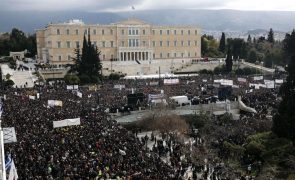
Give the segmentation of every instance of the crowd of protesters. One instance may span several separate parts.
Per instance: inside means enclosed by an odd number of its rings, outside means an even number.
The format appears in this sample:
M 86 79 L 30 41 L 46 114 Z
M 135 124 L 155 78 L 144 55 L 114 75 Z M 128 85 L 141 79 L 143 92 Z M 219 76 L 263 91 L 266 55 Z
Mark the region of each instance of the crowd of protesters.
M 216 77 L 202 75 L 204 76 L 181 78 L 178 85 L 166 85 L 156 79 L 150 80 L 128 80 L 106 81 L 94 91 L 80 86 L 79 91 L 83 94 L 82 98 L 77 96 L 73 91 L 66 89 L 66 85 L 62 83 L 51 85 L 38 86 L 30 88 L 0 90 L 3 101 L 2 127 L 14 127 L 18 138 L 16 143 L 5 144 L 5 154 L 10 155 L 14 159 L 20 179 L 57 179 L 61 177 L 65 179 L 123 179 L 127 178 L 142 179 L 177 179 L 186 176 L 188 171 L 192 172 L 192 178 L 196 179 L 198 172 L 204 180 L 208 177 L 214 178 L 227 177 L 222 171 L 223 166 L 218 162 L 209 168 L 209 164 L 193 164 L 191 155 L 185 155 L 185 152 L 191 152 L 191 146 L 183 146 L 183 142 L 177 141 L 173 134 L 168 134 L 159 139 L 146 137 L 142 139 L 129 132 L 115 121 L 111 119 L 106 109 L 114 107 L 118 108 L 127 105 L 127 95 L 133 91 L 148 94 L 158 94 L 162 89 L 167 97 L 179 95 L 201 96 L 205 94 L 217 95 L 218 88 L 208 88 Z M 246 94 L 245 90 L 250 88 L 241 83 L 240 88 L 233 90 L 233 97 L 243 92 L 243 100 L 247 106 L 254 107 L 259 112 L 255 115 L 248 114 L 242 115 L 243 123 L 251 123 L 251 118 L 263 118 L 268 114 L 269 106 L 275 109 L 276 91 L 265 89 Z M 255 132 L 257 126 L 236 135 L 217 138 L 217 146 L 226 140 L 238 144 L 243 144 L 247 136 Z M 78 117 L 81 119 L 81 125 L 61 128 L 53 128 L 53 121 Z M 51 107 L 47 104 L 48 100 L 59 100 L 63 102 L 63 106 Z M 199 145 L 205 141 L 200 137 L 194 138 L 194 144 Z M 150 149 L 146 147 L 148 141 L 154 141 L 154 147 Z M 125 85 L 124 89 L 113 89 L 116 84 Z M 39 98 L 31 99 L 27 96 L 38 94 Z M 151 86 L 150 82 L 158 82 L 159 84 Z M 147 97 L 143 106 L 148 106 Z M 190 150 L 184 151 L 182 147 L 186 147 Z M 169 158 L 163 161 L 163 157 Z

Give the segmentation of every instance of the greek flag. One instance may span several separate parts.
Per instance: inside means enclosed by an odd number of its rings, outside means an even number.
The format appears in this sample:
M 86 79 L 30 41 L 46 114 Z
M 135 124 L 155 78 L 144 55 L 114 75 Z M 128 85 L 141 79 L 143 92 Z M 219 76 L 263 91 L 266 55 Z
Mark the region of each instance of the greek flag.
M 9 172 L 8 180 L 17 180 L 18 178 L 17 170 L 14 163 L 13 159 L 12 159 L 10 154 L 9 153 L 6 157 L 5 162 L 5 168 L 6 172 L 10 171 Z
M 8 154 L 5 159 L 5 167 L 6 171 L 10 169 L 11 168 L 12 160 L 11 156 L 12 155 Z

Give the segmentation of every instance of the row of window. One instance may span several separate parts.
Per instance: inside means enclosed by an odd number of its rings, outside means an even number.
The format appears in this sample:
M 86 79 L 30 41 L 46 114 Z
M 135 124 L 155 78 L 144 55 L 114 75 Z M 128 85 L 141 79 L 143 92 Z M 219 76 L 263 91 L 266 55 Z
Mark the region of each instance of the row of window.
M 87 29 L 85 29 L 83 33 L 87 35 L 89 32 L 90 30 L 91 34 L 96 35 L 97 35 L 97 30 L 95 29 L 91 30 Z M 70 29 L 66 29 L 65 33 L 66 35 L 70 35 L 71 33 Z M 75 29 L 74 32 L 75 35 L 79 35 L 79 29 Z M 57 29 L 56 32 L 57 35 L 61 35 L 61 30 L 59 29 Z M 114 34 L 114 30 L 112 29 L 110 29 L 109 32 L 110 35 L 113 35 Z M 101 35 L 105 35 L 106 33 L 106 32 L 103 28 L 101 31 Z
M 73 57 L 71 55 L 67 55 L 67 60 L 69 61 L 73 61 Z M 62 55 L 58 55 L 57 57 L 58 61 L 62 61 Z M 106 55 L 104 53 L 102 56 L 102 60 L 105 60 L 106 59 Z M 111 59 L 114 59 L 114 55 L 112 53 L 111 55 Z
M 187 54 L 187 55 L 184 53 L 160 53 L 158 58 L 179 58 L 192 57 L 192 55 L 189 51 Z M 194 56 L 195 57 L 197 57 L 197 53 L 195 51 Z M 155 54 L 153 54 L 153 58 L 155 59 L 156 58 Z
M 181 30 L 178 32 L 179 30 L 152 30 L 152 34 L 155 35 L 157 32 L 158 31 L 160 35 L 168 35 L 172 34 L 176 35 L 180 34 L 182 35 L 186 34 L 187 35 L 191 35 L 191 30 Z M 128 35 L 140 35 L 140 29 L 138 28 L 128 28 Z M 98 33 L 96 29 L 91 29 L 93 30 L 87 29 L 85 29 L 84 32 L 84 34 L 86 34 L 90 33 L 94 35 L 97 35 Z M 70 29 L 66 29 L 65 33 L 66 35 L 70 35 L 71 34 Z M 110 35 L 112 35 L 114 34 L 114 30 L 113 29 L 109 29 L 108 31 Z M 107 34 L 106 30 L 104 29 L 101 30 L 101 35 L 103 35 Z M 61 35 L 61 30 L 59 29 L 57 29 L 56 32 L 57 35 Z M 79 30 L 77 29 L 75 29 L 74 32 L 75 35 L 79 35 Z M 146 35 L 146 31 L 147 30 L 143 29 L 141 35 Z M 125 30 L 123 28 L 121 31 L 121 35 L 123 35 L 125 34 Z M 198 32 L 196 29 L 194 33 L 196 36 Z
M 74 47 L 70 41 L 66 41 L 65 46 L 65 48 L 78 48 L 80 47 L 81 49 L 80 42 L 78 41 L 76 41 Z M 63 42 L 59 41 L 57 43 L 57 48 L 63 48 L 62 43 Z M 102 41 L 101 43 L 101 47 L 107 47 L 107 45 L 105 41 Z M 110 43 L 108 47 L 114 47 L 114 41 L 113 41 L 108 42 Z M 97 42 L 95 40 L 93 43 L 94 46 L 97 46 Z M 48 41 L 48 46 L 51 46 L 51 41 Z
M 180 46 L 191 46 L 193 45 L 191 41 L 186 41 L 188 42 L 183 41 L 179 41 L 181 42 L 174 40 L 176 41 L 167 41 L 164 43 L 163 41 L 159 41 L 159 45 L 160 47 L 167 46 L 165 47 L 175 46 L 173 47 Z M 142 44 L 140 44 L 140 40 L 138 39 L 128 39 L 128 47 L 139 47 L 140 45 L 144 47 L 148 44 L 147 43 L 146 41 L 142 41 Z M 109 41 L 108 45 L 106 42 L 107 41 L 101 41 L 101 45 L 99 46 L 96 41 L 93 41 L 93 45 L 100 47 L 114 47 L 114 41 Z M 78 41 L 76 41 L 74 47 L 70 41 L 66 41 L 65 44 L 65 48 L 76 48 L 80 47 L 80 42 Z M 57 48 L 63 48 L 62 43 L 63 42 L 59 41 L 57 43 Z M 158 46 L 157 45 L 156 41 L 152 41 L 152 46 L 154 47 Z M 125 47 L 125 41 L 121 41 L 121 47 Z M 194 41 L 194 46 L 198 46 L 198 42 L 196 41 Z M 51 46 L 51 41 L 48 41 L 48 46 Z

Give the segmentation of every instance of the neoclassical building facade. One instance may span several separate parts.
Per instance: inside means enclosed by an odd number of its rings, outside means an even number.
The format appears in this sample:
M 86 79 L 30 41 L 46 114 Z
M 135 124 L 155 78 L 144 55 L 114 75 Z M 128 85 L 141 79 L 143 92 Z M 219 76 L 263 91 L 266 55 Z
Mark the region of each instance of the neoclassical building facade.
M 36 30 L 38 60 L 42 63 L 47 63 L 59 65 L 66 64 L 70 64 L 74 63 L 73 59 L 75 56 L 75 49 L 82 46 L 84 33 L 87 36 L 89 32 L 91 36 L 91 41 L 101 52 L 100 60 L 105 61 L 146 61 L 172 59 L 195 59 L 201 57 L 201 32 L 199 28 L 194 26 L 159 26 L 150 24 L 137 19 L 127 19 L 127 20 L 107 25 L 99 25 L 101 24 L 89 25 L 85 24 L 80 20 L 72 20 L 66 23 L 49 24 L 43 29 Z

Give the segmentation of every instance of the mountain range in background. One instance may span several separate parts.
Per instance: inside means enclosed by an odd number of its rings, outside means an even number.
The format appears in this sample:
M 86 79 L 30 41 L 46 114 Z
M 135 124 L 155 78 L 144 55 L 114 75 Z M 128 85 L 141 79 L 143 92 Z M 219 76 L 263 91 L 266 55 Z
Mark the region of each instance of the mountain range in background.
M 93 12 L 59 11 L 55 12 L 51 11 L 46 12 L 44 11 L 0 11 L 0 32 L 9 32 L 14 27 L 18 28 L 27 33 L 34 33 L 36 29 L 44 28 L 49 23 L 65 22 L 71 19 L 82 19 L 87 24 L 105 24 L 114 23 L 129 18 L 138 18 L 152 24 L 163 25 L 195 25 L 201 27 L 203 33 L 219 36 L 221 32 L 226 32 L 230 36 L 244 37 L 250 34 L 262 35 L 268 32 L 270 28 L 273 28 L 279 40 L 287 32 L 292 31 L 295 27 L 295 11 L 249 11 L 227 10 L 202 10 L 153 10 L 118 12 Z

